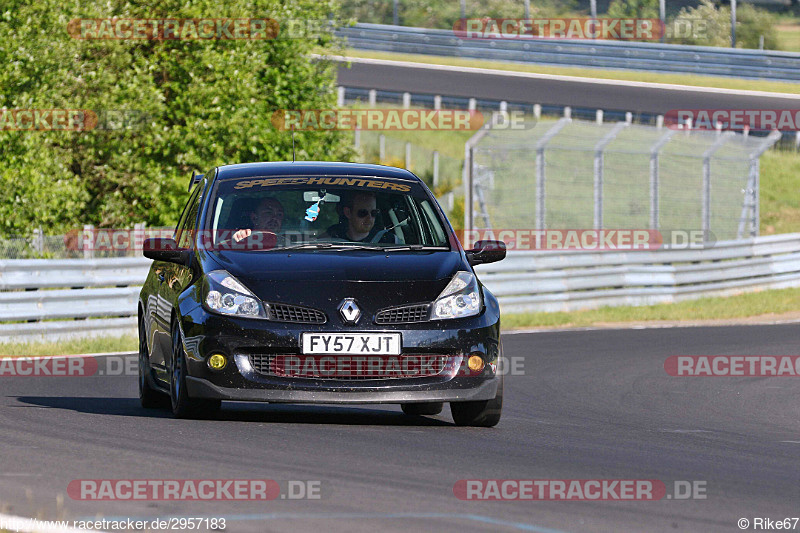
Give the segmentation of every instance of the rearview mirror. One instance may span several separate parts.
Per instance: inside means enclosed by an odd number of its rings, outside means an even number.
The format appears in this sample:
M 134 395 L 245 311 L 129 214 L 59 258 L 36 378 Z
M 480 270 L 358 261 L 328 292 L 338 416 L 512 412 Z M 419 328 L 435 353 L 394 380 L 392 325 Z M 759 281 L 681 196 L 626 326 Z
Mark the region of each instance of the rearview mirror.
M 174 263 L 181 265 L 188 265 L 191 252 L 190 250 L 182 249 L 178 248 L 177 244 L 173 238 L 149 238 L 144 241 L 143 246 L 143 253 L 144 257 L 158 261 Z
M 473 266 L 496 262 L 502 260 L 506 257 L 506 245 L 503 241 L 489 240 L 481 240 L 474 243 L 474 248 L 466 251 L 467 261 Z
M 321 200 L 325 203 L 337 203 L 341 200 L 340 196 L 329 193 L 326 193 L 322 198 L 318 191 L 304 191 L 304 202 L 316 202 Z

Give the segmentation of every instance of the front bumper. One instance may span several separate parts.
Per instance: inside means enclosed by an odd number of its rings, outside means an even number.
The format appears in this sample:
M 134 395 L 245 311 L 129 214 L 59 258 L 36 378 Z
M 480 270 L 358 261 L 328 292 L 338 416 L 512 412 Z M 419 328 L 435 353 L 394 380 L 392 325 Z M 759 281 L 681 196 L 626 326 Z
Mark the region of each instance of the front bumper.
M 214 315 L 198 305 L 180 319 L 187 359 L 187 391 L 190 397 L 240 401 L 303 403 L 347 403 L 354 404 L 379 403 L 450 402 L 488 400 L 495 397 L 500 379 L 497 372 L 500 355 L 499 332 L 499 311 L 488 307 L 478 316 L 465 319 L 386 326 L 370 324 L 345 329 L 334 324 L 292 324 Z M 401 332 L 403 355 L 445 355 L 456 365 L 453 369 L 434 376 L 375 379 L 319 379 L 302 377 L 285 377 L 257 372 L 250 364 L 250 354 L 300 355 L 300 336 L 304 332 Z M 477 354 L 485 360 L 485 368 L 478 374 L 464 374 L 460 361 Z M 223 353 L 228 359 L 228 365 L 221 371 L 211 371 L 205 361 L 213 353 Z
M 267 389 L 259 388 L 231 388 L 218 386 L 204 379 L 193 377 L 187 377 L 187 389 L 190 397 L 238 401 L 248 401 L 282 403 L 321 403 L 344 404 L 381 404 L 427 402 L 449 402 L 487 400 L 495 397 L 500 377 L 496 376 L 490 379 L 485 379 L 471 387 L 456 387 L 444 385 L 429 386 L 417 389 L 411 386 L 367 388 L 363 387 L 335 390 L 280 389 L 274 388 Z

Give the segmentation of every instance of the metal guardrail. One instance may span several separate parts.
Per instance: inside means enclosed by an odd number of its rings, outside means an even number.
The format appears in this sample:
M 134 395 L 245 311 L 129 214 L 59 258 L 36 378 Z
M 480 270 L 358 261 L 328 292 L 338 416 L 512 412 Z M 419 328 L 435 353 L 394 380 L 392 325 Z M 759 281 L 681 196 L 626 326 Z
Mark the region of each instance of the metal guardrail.
M 481 280 L 498 298 L 503 312 L 543 312 L 566 311 L 620 305 L 648 305 L 673 302 L 707 296 L 719 296 L 752 290 L 800 286 L 800 234 L 785 234 L 734 241 L 718 242 L 712 247 L 701 249 L 616 252 L 612 251 L 511 251 L 503 262 L 477 267 Z
M 800 81 L 800 53 L 667 44 L 597 40 L 519 40 L 461 39 L 453 31 L 375 24 L 356 24 L 355 26 L 337 29 L 337 34 L 345 38 L 350 47 L 369 50 L 420 54 L 570 66 L 591 67 L 729 76 L 741 78 Z
M 720 243 L 703 249 L 618 252 L 614 251 L 510 251 L 505 261 L 476 267 L 482 281 L 499 299 L 504 312 L 543 311 L 564 311 L 613 305 L 645 305 L 762 289 L 800 286 L 800 234 L 787 234 Z M 136 334 L 137 295 L 151 262 L 143 257 L 88 260 L 0 260 L 0 342 L 51 340 L 78 336 Z
M 78 259 L 54 260 L 0 260 L 0 342 L 14 342 L 63 339 L 71 337 L 104 335 L 113 336 L 136 333 L 137 297 L 152 261 L 142 258 L 110 258 L 86 260 Z

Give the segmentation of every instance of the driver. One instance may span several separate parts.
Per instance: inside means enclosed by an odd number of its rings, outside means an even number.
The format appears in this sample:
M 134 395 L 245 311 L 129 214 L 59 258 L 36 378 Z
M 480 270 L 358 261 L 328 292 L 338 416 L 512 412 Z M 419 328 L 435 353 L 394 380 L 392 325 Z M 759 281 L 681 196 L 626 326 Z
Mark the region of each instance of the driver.
M 276 198 L 268 197 L 261 200 L 255 210 L 249 214 L 249 218 L 252 224 L 252 228 L 240 229 L 233 234 L 233 239 L 237 243 L 250 236 L 254 231 L 261 232 L 268 232 L 276 234 L 281 230 L 284 216 L 284 210 L 282 204 Z

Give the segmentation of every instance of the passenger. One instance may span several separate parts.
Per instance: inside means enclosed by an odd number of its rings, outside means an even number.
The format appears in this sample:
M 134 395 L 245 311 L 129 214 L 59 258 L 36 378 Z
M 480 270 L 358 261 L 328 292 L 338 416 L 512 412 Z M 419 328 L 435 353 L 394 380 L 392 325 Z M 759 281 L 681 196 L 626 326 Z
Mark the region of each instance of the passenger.
M 358 192 L 344 197 L 341 211 L 345 220 L 328 228 L 327 233 L 329 237 L 357 242 L 369 243 L 383 229 L 375 226 L 376 219 L 380 216 L 380 211 L 377 206 L 375 193 L 370 192 Z M 381 237 L 378 242 L 396 243 L 395 234 L 386 232 Z

